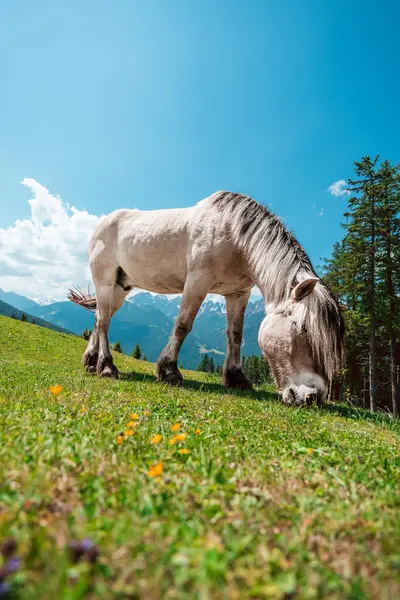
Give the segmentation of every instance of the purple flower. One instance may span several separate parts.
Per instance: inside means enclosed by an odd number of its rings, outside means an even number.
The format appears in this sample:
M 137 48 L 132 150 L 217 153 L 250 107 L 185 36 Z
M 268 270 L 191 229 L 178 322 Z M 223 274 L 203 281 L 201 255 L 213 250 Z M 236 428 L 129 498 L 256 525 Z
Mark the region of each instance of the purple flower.
M 95 563 L 99 555 L 99 551 L 90 538 L 84 538 L 82 541 L 76 540 L 71 541 L 69 545 L 70 550 L 72 554 L 72 558 L 75 563 L 79 562 L 82 558 L 86 558 L 90 563 Z
M 81 543 L 81 547 L 83 552 L 88 552 L 93 546 L 94 545 L 91 539 L 89 538 L 84 538 Z
M 5 565 L 5 569 L 6 575 L 9 575 L 16 572 L 20 567 L 21 562 L 19 558 L 14 557 L 7 561 Z

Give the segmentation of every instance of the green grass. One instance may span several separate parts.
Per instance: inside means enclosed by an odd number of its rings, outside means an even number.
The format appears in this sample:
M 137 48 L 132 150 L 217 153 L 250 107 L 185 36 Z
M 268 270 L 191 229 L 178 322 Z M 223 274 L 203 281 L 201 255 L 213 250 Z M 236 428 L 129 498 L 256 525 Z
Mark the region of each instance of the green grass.
M 22 568 L 8 580 L 17 599 L 139 598 L 238 599 L 249 598 L 277 599 L 304 598 L 392 599 L 400 596 L 400 458 L 400 424 L 382 415 L 374 415 L 346 406 L 327 405 L 322 409 L 294 409 L 282 405 L 272 390 L 228 393 L 216 377 L 188 371 L 182 389 L 168 388 L 154 381 L 153 366 L 118 354 L 115 360 L 123 376 L 116 382 L 85 375 L 80 364 L 85 341 L 14 320 L 0 317 L 0 537 L 15 537 Z M 68 542 L 90 536 L 101 553 L 96 564 L 72 563 Z M 117 435 L 126 428 L 131 412 L 140 414 L 136 433 L 117 445 Z M 169 444 L 175 422 L 188 437 L 180 446 Z M 148 475 L 149 467 L 162 461 L 165 467 L 159 480 Z M 63 386 L 60 395 L 54 398 L 48 388 L 56 384 Z M 151 444 L 151 438 L 159 432 L 164 437 L 159 445 Z M 191 454 L 178 454 L 184 446 Z

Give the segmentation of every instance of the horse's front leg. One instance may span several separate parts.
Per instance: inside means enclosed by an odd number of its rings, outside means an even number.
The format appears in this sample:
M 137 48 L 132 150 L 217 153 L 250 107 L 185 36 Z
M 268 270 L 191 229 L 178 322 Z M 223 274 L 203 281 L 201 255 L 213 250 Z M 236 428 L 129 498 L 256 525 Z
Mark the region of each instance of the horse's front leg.
M 245 389 L 252 389 L 252 382 L 247 378 L 243 372 L 240 359 L 240 350 L 242 341 L 245 310 L 250 296 L 251 290 L 231 295 L 226 297 L 227 320 L 228 324 L 227 331 L 227 354 L 223 369 L 223 382 L 227 387 Z
M 190 332 L 195 318 L 202 303 L 208 292 L 210 284 L 210 279 L 202 274 L 198 275 L 194 273 L 188 275 L 184 288 L 180 309 L 174 325 L 174 329 L 167 345 L 161 353 L 156 365 L 156 373 L 159 381 L 172 385 L 180 385 L 183 379 L 182 375 L 177 367 L 179 352 L 186 337 Z

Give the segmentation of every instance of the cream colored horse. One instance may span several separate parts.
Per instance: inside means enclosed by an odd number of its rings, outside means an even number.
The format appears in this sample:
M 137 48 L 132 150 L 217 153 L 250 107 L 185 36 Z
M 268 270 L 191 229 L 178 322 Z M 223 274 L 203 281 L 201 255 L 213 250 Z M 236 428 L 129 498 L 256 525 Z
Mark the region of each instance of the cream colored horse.
M 151 211 L 120 209 L 103 218 L 90 240 L 89 261 L 96 292 L 96 297 L 71 291 L 69 299 L 96 312 L 95 326 L 83 358 L 86 370 L 104 377 L 118 377 L 118 372 L 113 362 L 108 340 L 110 319 L 123 303 L 127 295 L 134 287 L 165 294 L 183 293 L 182 302 L 169 342 L 159 357 L 156 368 L 159 379 L 167 383 L 180 385 L 183 377 L 177 367 L 179 351 L 207 294 L 213 292 L 225 296 L 227 315 L 227 350 L 223 373 L 223 383 L 229 387 L 250 388 L 251 384 L 242 371 L 240 357 L 244 316 L 252 287 L 257 284 L 263 295 L 268 313 L 259 330 L 259 342 L 264 358 L 268 360 L 284 401 L 291 404 L 306 404 L 314 394 L 320 403 L 326 398 L 329 382 L 342 361 L 344 329 L 340 309 L 329 289 L 318 279 L 304 250 L 277 217 L 251 198 L 228 192 L 217 192 L 191 208 Z

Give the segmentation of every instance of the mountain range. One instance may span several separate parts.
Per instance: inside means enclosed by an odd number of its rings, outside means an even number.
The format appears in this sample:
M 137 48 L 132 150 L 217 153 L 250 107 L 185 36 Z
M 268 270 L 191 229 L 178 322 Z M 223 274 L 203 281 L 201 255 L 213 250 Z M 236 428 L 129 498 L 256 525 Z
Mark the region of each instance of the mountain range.
M 182 297 L 169 298 L 163 295 L 153 295 L 147 292 L 140 292 L 127 299 L 121 308 L 114 316 L 111 322 L 109 335 L 111 343 L 120 342 L 125 353 L 130 355 L 138 342 L 142 351 L 150 361 L 156 361 L 161 351 L 166 344 L 173 328 L 174 320 L 178 313 Z M 202 354 L 207 353 L 214 358 L 215 364 L 223 364 L 226 347 L 226 316 L 225 303 L 206 300 L 202 305 L 194 323 L 192 331 L 183 344 L 179 360 L 186 368 L 193 369 L 198 366 Z M 65 330 L 81 335 L 84 329 L 93 329 L 94 314 L 68 301 L 59 302 L 43 305 L 23 296 L 0 290 L 0 299 L 20 310 L 27 312 L 36 319 L 41 319 Z M 242 355 L 260 354 L 257 340 L 258 330 L 265 313 L 263 299 L 249 303 L 246 311 Z
M 43 327 L 57 331 L 61 333 L 71 334 L 71 332 L 61 327 L 25 312 L 20 310 L 13 306 L 1 300 L 0 301 L 0 315 L 10 317 L 21 320 L 23 313 L 26 317 L 26 321 L 30 322 Z

